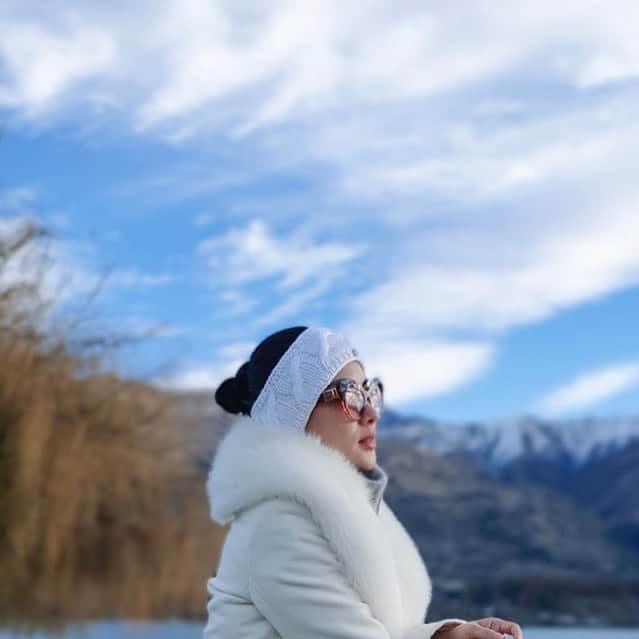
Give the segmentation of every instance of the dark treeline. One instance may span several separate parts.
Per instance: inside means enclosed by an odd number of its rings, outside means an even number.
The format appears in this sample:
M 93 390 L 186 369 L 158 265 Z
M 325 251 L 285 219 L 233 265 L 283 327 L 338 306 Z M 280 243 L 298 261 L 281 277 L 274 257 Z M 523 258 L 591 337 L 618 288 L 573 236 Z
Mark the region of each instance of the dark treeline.
M 43 233 L 33 225 L 23 225 L 0 239 L 0 585 L 0 618 L 5 620 L 72 619 L 117 616 L 138 618 L 180 615 L 201 618 L 205 614 L 206 596 L 205 582 L 215 566 L 225 531 L 210 522 L 202 472 L 193 467 L 179 443 L 174 408 L 167 396 L 150 387 L 109 374 L 103 362 L 112 341 L 106 338 L 79 339 L 65 331 L 52 328 L 50 304 L 43 301 L 36 263 L 42 249 Z

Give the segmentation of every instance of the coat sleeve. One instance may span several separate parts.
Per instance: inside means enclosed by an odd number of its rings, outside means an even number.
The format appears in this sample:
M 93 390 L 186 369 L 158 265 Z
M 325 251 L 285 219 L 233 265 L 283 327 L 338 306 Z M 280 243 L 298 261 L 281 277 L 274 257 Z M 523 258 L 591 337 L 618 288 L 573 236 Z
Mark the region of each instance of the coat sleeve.
M 264 516 L 257 523 L 250 547 L 251 559 L 249 590 L 253 603 L 284 639 L 392 639 L 386 627 L 372 615 L 369 607 L 347 581 L 339 561 L 305 506 L 282 501 L 263 512 Z M 421 624 L 410 629 L 403 639 L 428 639 L 445 620 L 434 624 Z

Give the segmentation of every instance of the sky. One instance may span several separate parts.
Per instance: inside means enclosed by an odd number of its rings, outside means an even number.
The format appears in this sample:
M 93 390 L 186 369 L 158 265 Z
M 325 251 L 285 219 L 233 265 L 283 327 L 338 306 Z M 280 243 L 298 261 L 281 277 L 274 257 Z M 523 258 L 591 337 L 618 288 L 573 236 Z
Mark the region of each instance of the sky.
M 347 334 L 364 359 L 367 373 L 384 379 L 388 404 L 398 411 L 456 422 L 534 415 L 547 418 L 639 414 L 639 38 L 639 5 L 633 0 L 539 2 L 463 1 L 452 3 L 178 1 L 122 3 L 3 1 L 0 12 L 0 234 L 30 218 L 51 231 L 48 249 L 54 257 L 43 278 L 43 287 L 68 313 L 99 288 L 90 319 L 92 330 L 143 337 L 116 362 L 121 372 L 168 388 L 209 390 L 237 369 L 263 337 L 286 326 L 320 324 Z

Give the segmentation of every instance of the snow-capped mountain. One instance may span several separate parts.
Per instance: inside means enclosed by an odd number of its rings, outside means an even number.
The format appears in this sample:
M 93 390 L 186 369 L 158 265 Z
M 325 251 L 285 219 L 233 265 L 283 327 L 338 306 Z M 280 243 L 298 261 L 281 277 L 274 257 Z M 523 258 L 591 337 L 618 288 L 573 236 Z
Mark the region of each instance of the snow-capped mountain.
M 617 418 L 595 418 L 549 421 L 529 417 L 482 424 L 451 425 L 418 418 L 402 418 L 391 412 L 386 415 L 378 431 L 380 438 L 386 438 L 387 446 L 395 442 L 407 443 L 416 450 L 430 451 L 465 467 L 476 467 L 503 486 L 526 488 L 533 486 L 543 487 L 575 501 L 601 517 L 607 527 L 609 537 L 639 552 L 639 457 L 639 417 Z
M 575 467 L 624 447 L 632 438 L 639 438 L 639 417 L 597 418 L 549 421 L 531 417 L 485 423 L 447 424 L 422 418 L 402 417 L 388 410 L 378 428 L 380 437 L 395 437 L 440 454 L 457 453 L 470 455 L 483 465 L 489 467 L 500 468 L 522 457 L 527 458 L 533 457 L 565 462 Z

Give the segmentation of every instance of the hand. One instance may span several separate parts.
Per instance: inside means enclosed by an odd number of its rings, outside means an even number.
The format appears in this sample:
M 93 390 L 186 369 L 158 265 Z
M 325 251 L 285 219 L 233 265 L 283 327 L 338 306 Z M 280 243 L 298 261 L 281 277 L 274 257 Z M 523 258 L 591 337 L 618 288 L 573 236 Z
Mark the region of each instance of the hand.
M 519 625 L 515 623 L 495 617 L 489 617 L 462 624 L 459 624 L 453 628 L 445 629 L 445 626 L 433 635 L 433 639 L 504 639 L 504 635 L 509 634 L 515 639 L 523 639 L 523 633 Z

